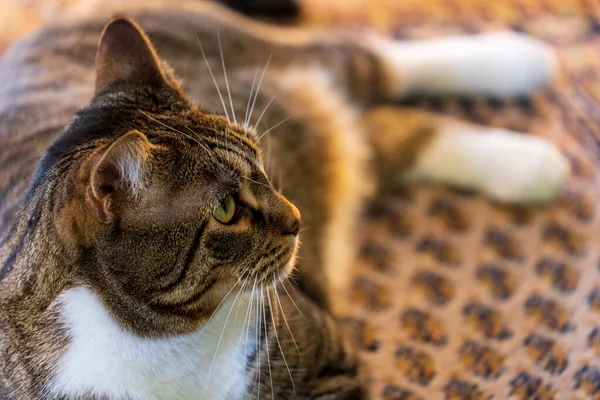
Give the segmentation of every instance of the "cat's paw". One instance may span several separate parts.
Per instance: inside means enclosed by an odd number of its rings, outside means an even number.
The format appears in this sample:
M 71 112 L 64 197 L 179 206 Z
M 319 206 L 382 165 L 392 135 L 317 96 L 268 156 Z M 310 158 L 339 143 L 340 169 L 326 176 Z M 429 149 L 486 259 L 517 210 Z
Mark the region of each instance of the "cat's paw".
M 481 165 L 481 175 L 479 176 L 478 189 L 488 196 L 500 201 L 510 203 L 543 203 L 553 200 L 561 191 L 570 173 L 570 165 L 566 157 L 551 143 L 541 138 L 523 135 L 505 131 L 497 131 L 484 134 L 488 139 L 485 161 Z
M 570 165 L 566 157 L 551 143 L 541 138 L 500 129 L 464 127 L 440 134 L 422 151 L 417 161 L 410 170 L 405 173 L 403 178 L 408 182 L 432 181 L 475 190 L 493 199 L 507 203 L 542 203 L 550 201 L 557 197 L 570 173 Z
M 558 73 L 558 60 L 553 49 L 541 41 L 526 35 L 509 32 L 501 32 L 470 36 L 457 36 L 426 40 L 403 42 L 392 42 L 379 38 L 371 41 L 371 45 L 398 72 L 397 81 L 392 87 L 393 96 L 421 95 L 479 95 L 495 97 L 508 97 L 528 94 L 533 90 L 550 82 Z
M 482 35 L 474 37 L 474 46 L 479 46 L 481 53 L 473 58 L 474 63 L 470 66 L 465 65 L 466 69 L 472 71 L 471 84 L 481 94 L 504 97 L 529 94 L 532 90 L 549 83 L 558 73 L 558 61 L 554 50 L 545 43 L 530 36 L 511 32 L 503 32 Z

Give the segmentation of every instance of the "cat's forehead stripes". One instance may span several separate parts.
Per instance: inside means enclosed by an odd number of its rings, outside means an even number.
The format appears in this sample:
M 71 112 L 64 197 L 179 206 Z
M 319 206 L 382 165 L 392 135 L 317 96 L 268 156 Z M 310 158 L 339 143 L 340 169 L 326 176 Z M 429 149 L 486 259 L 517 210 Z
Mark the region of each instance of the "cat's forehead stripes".
M 180 123 L 181 127 L 175 127 L 152 117 L 151 129 L 154 133 L 165 134 L 171 137 L 177 137 L 180 141 L 204 151 L 209 151 L 213 154 L 207 160 L 213 162 L 222 162 L 226 164 L 235 164 L 236 168 L 241 168 L 246 174 L 250 174 L 254 169 L 263 170 L 261 158 L 261 152 L 260 148 L 254 139 L 254 133 L 246 130 L 239 126 L 228 122 L 221 123 L 218 116 L 212 116 L 217 118 L 217 123 L 211 128 L 202 127 L 197 130 L 192 128 L 196 125 L 188 123 L 184 124 Z M 205 114 L 201 118 L 208 118 Z

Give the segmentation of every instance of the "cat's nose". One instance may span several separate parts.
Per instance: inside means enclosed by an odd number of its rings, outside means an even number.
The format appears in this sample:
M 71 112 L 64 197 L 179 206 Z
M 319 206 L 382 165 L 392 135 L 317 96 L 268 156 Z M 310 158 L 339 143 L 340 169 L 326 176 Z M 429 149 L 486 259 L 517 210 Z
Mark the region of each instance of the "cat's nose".
M 290 217 L 286 219 L 288 220 L 284 223 L 284 227 L 283 234 L 286 235 L 292 235 L 297 236 L 300 230 L 300 226 L 301 224 L 300 219 L 297 215 L 293 215 Z
M 297 207 L 296 207 L 284 197 L 277 193 L 278 198 L 280 207 L 276 217 L 276 223 L 280 230 L 281 228 L 282 235 L 291 235 L 296 236 L 299 234 L 301 223 L 301 216 L 300 212 Z

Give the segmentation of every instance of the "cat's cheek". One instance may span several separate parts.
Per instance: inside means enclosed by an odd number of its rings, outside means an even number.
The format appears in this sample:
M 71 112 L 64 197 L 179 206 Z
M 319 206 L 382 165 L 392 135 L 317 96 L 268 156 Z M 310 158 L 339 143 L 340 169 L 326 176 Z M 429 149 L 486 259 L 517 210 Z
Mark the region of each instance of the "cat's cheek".
M 254 243 L 252 235 L 249 233 L 214 233 L 212 234 L 208 234 L 204 242 L 204 246 L 208 250 L 210 257 L 218 261 L 237 262 L 248 259 L 254 252 Z

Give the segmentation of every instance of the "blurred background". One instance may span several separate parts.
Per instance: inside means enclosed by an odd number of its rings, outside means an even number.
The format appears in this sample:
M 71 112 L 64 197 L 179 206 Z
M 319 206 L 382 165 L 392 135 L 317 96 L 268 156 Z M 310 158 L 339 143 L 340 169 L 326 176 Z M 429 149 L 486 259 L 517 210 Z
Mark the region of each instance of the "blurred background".
M 400 40 L 504 30 L 528 33 L 553 45 L 560 57 L 561 75 L 557 83 L 528 97 L 500 100 L 481 98 L 412 99 L 403 105 L 417 106 L 482 123 L 540 135 L 558 144 L 572 162 L 573 174 L 557 203 L 544 208 L 506 207 L 469 194 L 441 187 L 411 187 L 372 202 L 364 216 L 364 227 L 360 230 L 361 246 L 346 315 L 342 315 L 358 341 L 362 357 L 370 372 L 370 390 L 373 397 L 389 400 L 600 399 L 600 179 L 600 0 L 299 0 L 297 18 L 285 21 L 304 25 L 354 28 L 368 27 Z M 22 35 L 76 7 L 85 7 L 98 0 L 0 0 L 0 53 Z M 252 8 L 263 1 L 237 1 L 238 5 Z M 290 9 L 278 4 L 284 14 Z

